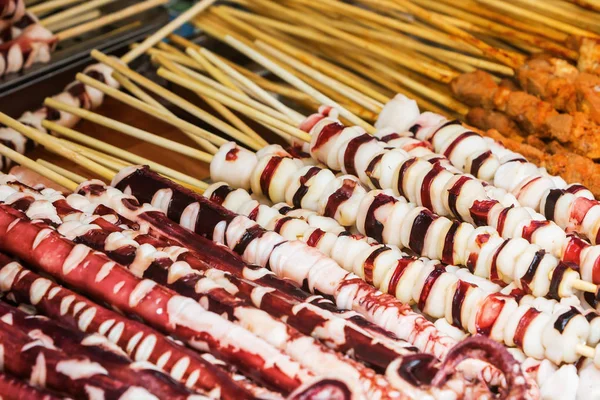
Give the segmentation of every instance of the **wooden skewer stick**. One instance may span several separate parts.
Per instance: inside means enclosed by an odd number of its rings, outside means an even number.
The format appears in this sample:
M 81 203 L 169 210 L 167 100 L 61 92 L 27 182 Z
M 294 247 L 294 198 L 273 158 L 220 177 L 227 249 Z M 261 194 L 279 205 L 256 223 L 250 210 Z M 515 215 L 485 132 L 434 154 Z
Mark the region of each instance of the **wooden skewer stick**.
M 236 64 L 225 58 L 217 56 L 224 62 L 261 87 L 266 90 L 300 102 L 311 101 L 310 97 L 303 93 L 291 87 L 286 86 L 270 81 L 255 73 L 241 66 Z M 177 35 L 170 35 L 169 38 L 179 45 L 185 48 L 191 47 L 197 51 L 201 50 L 201 47 L 190 41 Z
M 320 103 L 334 107 L 339 110 L 340 114 L 353 123 L 362 127 L 368 132 L 374 134 L 376 130 L 374 127 L 356 116 L 338 103 L 324 95 L 278 65 L 243 43 L 229 35 L 224 38 L 227 43 L 258 63 L 262 65 L 288 83 L 300 90 L 308 94 Z
M 584 8 L 598 12 L 600 12 L 600 3 L 596 0 L 566 0 L 574 4 L 576 4 Z
M 212 159 L 212 155 L 199 150 L 165 138 L 115 120 L 103 116 L 98 114 L 62 103 L 53 99 L 47 98 L 45 101 L 45 105 L 74 115 L 114 130 L 176 152 L 207 163 Z
M 182 65 L 192 69 L 200 71 L 204 71 L 204 68 L 194 60 L 188 56 L 184 54 L 183 56 L 176 54 L 171 53 L 154 48 L 150 48 L 152 49 L 148 49 L 147 54 L 152 57 L 156 57 L 160 56 L 164 58 Z
M 101 27 L 130 17 L 152 8 L 168 3 L 168 0 L 146 0 L 116 12 L 109 14 L 98 19 L 60 32 L 56 34 L 57 40 L 62 41 L 72 37 L 78 36 Z
M 172 33 L 184 24 L 213 4 L 217 0 L 201 0 L 160 29 L 152 35 L 147 38 L 137 47 L 131 50 L 123 56 L 121 57 L 121 61 L 127 64 L 146 52 L 150 48 L 167 36 Z
M 257 101 L 246 96 L 241 95 L 237 92 L 230 89 L 213 80 L 186 67 L 173 63 L 166 63 L 162 65 L 168 69 L 174 68 L 185 73 L 192 81 L 196 81 L 205 85 L 233 99 L 272 117 L 283 123 L 290 125 L 294 125 L 294 121 L 290 120 L 287 116 Z M 162 60 L 158 59 L 159 63 Z
M 141 100 L 170 114 L 174 115 L 164 106 L 157 100 L 148 94 L 128 79 L 120 74 L 113 71 L 113 78 L 124 88 Z M 200 147 L 205 149 L 209 154 L 215 154 L 219 148 L 207 140 L 194 134 L 184 132 L 190 139 L 197 143 Z
M 100 176 L 106 179 L 112 179 L 112 172 L 102 166 L 63 147 L 52 136 L 25 125 L 1 112 L 0 113 L 0 123 L 11 128 L 43 146 L 49 150 L 58 153 L 65 157 L 82 165 L 87 165 L 89 168 Z
M 121 160 L 114 158 L 93 150 L 69 141 L 63 139 L 59 139 L 60 143 L 65 147 L 82 155 L 113 171 L 118 171 L 123 168 L 130 166 L 131 164 Z
M 93 19 L 99 18 L 102 14 L 100 10 L 92 10 L 92 11 L 64 20 L 45 26 L 51 31 L 54 32 L 65 30 L 74 26 L 82 24 L 89 21 Z
M 226 140 L 219 136 L 207 131 L 179 118 L 170 112 L 156 107 L 135 98 L 117 89 L 111 87 L 84 74 L 78 73 L 76 79 L 120 101 L 170 124 L 185 133 L 189 135 L 198 136 L 210 141 L 219 146 L 227 142 Z
M 466 20 L 499 35 L 514 38 L 534 46 L 548 51 L 566 58 L 576 60 L 578 56 L 577 52 L 550 40 L 544 38 L 537 35 L 522 31 L 475 14 L 470 11 L 463 10 L 455 6 L 432 0 L 416 0 L 417 3 L 432 10 Z
M 268 5 L 293 18 L 299 22 L 313 27 L 327 34 L 369 50 L 388 60 L 401 65 L 407 68 L 436 80 L 448 82 L 456 76 L 450 70 L 446 73 L 441 73 L 426 63 L 415 63 L 411 60 L 407 59 L 404 54 L 388 47 L 383 47 L 376 43 L 371 42 L 333 27 L 318 20 L 309 18 L 304 18 L 300 15 L 296 15 L 288 9 L 271 2 L 266 2 L 262 0 L 254 0 L 262 5 Z M 334 0 L 333 4 L 342 4 Z
M 16 163 L 26 167 L 38 173 L 43 176 L 47 177 L 58 184 L 69 190 L 73 191 L 77 188 L 78 184 L 70 179 L 40 164 L 39 164 L 5 145 L 0 143 L 0 154 Z
M 59 139 L 64 146 L 77 152 L 116 172 L 120 171 L 122 169 L 133 165 L 132 163 L 119 159 L 101 152 L 64 139 Z M 185 187 L 198 192 L 203 192 L 209 185 L 203 182 L 202 183 L 202 188 L 160 173 L 159 174 L 168 178 Z
M 378 113 L 383 109 L 383 104 L 370 98 L 363 94 L 322 73 L 283 53 L 263 42 L 257 41 L 256 43 L 257 47 L 261 49 L 273 57 L 308 75 L 310 75 L 315 79 L 331 87 L 338 92 L 373 112 Z
M 266 141 L 236 115 L 232 112 L 226 107 L 222 104 L 218 102 L 213 99 L 198 94 L 205 102 L 219 113 L 219 114 L 242 132 L 246 134 L 257 146 L 261 147 L 267 145 Z M 160 64 L 167 64 L 172 63 L 170 60 L 164 59 Z M 173 72 L 178 73 L 185 75 L 183 72 L 177 71 Z M 159 58 L 162 56 L 156 56 Z
M 40 20 L 40 22 L 43 26 L 47 26 L 54 23 L 65 20 L 70 18 L 101 7 L 111 3 L 116 0 L 91 0 L 65 10 Z
M 428 11 L 408 1 L 402 0 L 395 0 L 394 2 L 407 9 L 416 16 L 426 22 L 441 29 L 471 45 L 483 51 L 486 56 L 493 58 L 512 68 L 516 68 L 524 63 L 524 59 L 520 54 L 508 52 L 500 49 L 494 48 L 483 41 L 479 39 L 459 28 L 450 24 L 440 21 L 437 14 Z
M 542 25 L 528 23 L 514 18 L 504 13 L 493 10 L 473 0 L 463 0 L 459 2 L 452 0 L 438 0 L 446 4 L 452 6 L 488 19 L 504 25 L 509 26 L 521 31 L 526 32 L 544 37 L 554 41 L 562 43 L 566 41 L 568 37 L 565 33 Z
M 197 49 L 193 47 L 188 47 L 185 51 L 188 56 L 193 59 L 197 62 L 203 67 L 207 74 L 211 76 L 215 80 L 219 82 L 223 85 L 245 96 L 249 96 L 241 89 L 230 79 L 228 75 L 208 60 L 201 52 L 202 48 Z
M 42 125 L 47 129 L 72 140 L 86 145 L 92 148 L 134 164 L 147 165 L 153 170 L 157 172 L 170 177 L 197 187 L 203 187 L 205 183 L 199 180 L 150 160 L 99 140 L 88 136 L 75 130 L 64 127 L 53 122 L 45 120 Z
M 600 35 L 557 20 L 523 8 L 503 1 L 489 0 L 477 0 L 480 2 L 488 5 L 500 10 L 529 19 L 538 23 L 554 28 L 572 35 L 584 36 L 587 37 L 600 38 Z
M 290 125 L 283 124 L 278 120 L 262 112 L 247 106 L 246 105 L 204 85 L 184 78 L 161 67 L 158 71 L 158 75 L 172 82 L 195 91 L 201 92 L 205 95 L 216 99 L 229 107 L 238 111 L 250 117 L 258 120 L 270 125 L 276 126 L 288 134 L 306 142 L 310 142 L 310 135 L 303 131 Z
M 81 2 L 83 0 L 50 0 L 28 7 L 27 6 L 27 10 L 37 16 L 69 5 Z
M 229 76 L 239 82 L 251 92 L 260 100 L 266 104 L 286 115 L 297 124 L 304 120 L 304 116 L 288 107 L 276 99 L 258 86 L 225 63 L 223 62 L 211 52 L 206 49 L 202 49 L 201 54 L 207 58 Z M 193 58 L 199 53 L 192 49 L 191 48 L 187 53 Z
M 87 180 L 86 178 L 80 175 L 68 170 L 42 159 L 37 159 L 36 162 L 44 167 L 51 170 L 64 177 L 78 184 L 83 182 Z M 67 189 L 75 190 L 71 188 Z
M 125 65 L 102 53 L 94 49 L 91 53 L 92 57 L 106 65 L 111 67 L 118 72 L 145 88 L 167 100 L 219 130 L 220 130 L 238 141 L 256 149 L 261 147 L 256 142 L 234 127 L 228 124 L 188 101 L 129 68 Z

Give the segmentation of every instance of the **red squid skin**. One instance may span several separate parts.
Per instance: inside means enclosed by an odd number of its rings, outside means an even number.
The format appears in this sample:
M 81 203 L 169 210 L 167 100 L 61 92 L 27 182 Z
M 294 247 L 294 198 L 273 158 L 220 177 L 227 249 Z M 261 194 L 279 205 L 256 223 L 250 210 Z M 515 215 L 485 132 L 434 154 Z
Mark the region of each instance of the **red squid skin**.
M 133 368 L 130 359 L 123 355 L 98 346 L 93 346 L 81 344 L 87 335 L 69 329 L 65 326 L 44 317 L 31 316 L 16 308 L 0 301 L 0 316 L 11 315 L 12 326 L 25 332 L 39 331 L 51 339 L 55 346 L 67 354 L 75 354 L 86 357 L 104 367 L 114 377 L 125 384 L 132 386 L 143 387 L 160 398 L 179 399 L 183 400 L 194 393 L 164 373 L 151 369 L 145 369 L 138 367 Z M 0 260 L 5 256 L 0 255 Z
M 40 370 L 45 370 L 43 382 L 37 382 L 42 386 L 46 386 L 52 389 L 83 399 L 92 399 L 86 389 L 86 385 L 103 390 L 107 399 L 117 399 L 129 389 L 129 385 L 119 381 L 109 375 L 96 374 L 91 376 L 73 379 L 66 375 L 59 372 L 57 368 L 60 362 L 71 361 L 85 362 L 86 358 L 78 355 L 70 356 L 59 350 L 41 345 L 33 345 L 40 340 L 31 338 L 19 329 L 4 322 L 0 322 L 0 343 L 3 347 L 6 355 L 4 359 L 4 370 L 13 375 L 25 380 L 34 379 L 36 367 Z
M 253 376 L 259 375 L 264 382 L 285 392 L 290 392 L 302 384 L 299 378 L 287 375 L 276 366 L 265 367 L 266 361 L 260 355 L 222 345 L 218 339 L 206 334 L 181 325 L 173 325 L 167 312 L 168 302 L 177 295 L 171 291 L 158 285 L 152 287 L 134 307 L 129 304 L 131 295 L 141 281 L 119 264 L 109 272 L 100 284 L 95 282 L 95 278 L 100 272 L 103 265 L 110 261 L 104 254 L 91 252 L 68 273 L 64 273 L 63 265 L 76 245 L 53 231 L 34 249 L 35 236 L 48 225 L 31 222 L 20 212 L 6 205 L 0 205 L 0 249 L 15 256 L 71 286 L 102 302 L 107 303 L 125 313 L 138 316 L 151 326 L 190 342 L 204 342 L 216 356 L 237 365 L 246 374 Z M 121 287 L 117 293 L 113 292 L 113 287 Z
M 25 399 L 30 400 L 61 400 L 64 399 L 46 390 L 34 387 L 20 380 L 1 372 L 0 373 L 0 392 L 2 395 L 4 400 L 21 400 Z
M 121 336 L 115 344 L 125 351 L 129 340 L 140 332 L 144 333 L 139 342 L 152 335 L 158 340 L 147 360 L 155 364 L 162 355 L 168 352 L 172 354 L 164 366 L 164 370 L 170 370 L 180 359 L 187 358 L 191 361 L 181 380 L 187 380 L 193 371 L 199 371 L 199 377 L 194 387 L 199 389 L 210 390 L 218 386 L 224 399 L 251 399 L 255 397 L 236 384 L 226 373 L 216 366 L 203 359 L 196 353 L 185 348 L 166 338 L 158 332 L 141 323 L 129 319 L 111 310 L 105 308 L 70 290 L 51 282 L 48 291 L 35 306 L 38 311 L 50 318 L 57 320 L 73 329 L 79 330 L 79 318 L 84 311 L 91 308 L 96 308 L 96 315 L 86 330 L 87 333 L 95 333 L 100 331 L 103 322 L 114 320 L 113 326 L 122 325 L 123 329 Z M 30 294 L 33 283 L 41 277 L 35 273 L 23 268 L 16 276 L 13 285 L 6 291 L 19 303 L 30 304 Z M 60 310 L 64 300 L 70 296 L 74 299 L 68 309 L 64 313 Z M 13 260 L 2 254 L 0 272 L 4 266 Z M 86 304 L 77 313 L 74 308 L 76 304 Z M 134 356 L 138 347 L 129 352 L 130 356 Z M 58 290 L 56 295 L 52 297 L 48 294 Z

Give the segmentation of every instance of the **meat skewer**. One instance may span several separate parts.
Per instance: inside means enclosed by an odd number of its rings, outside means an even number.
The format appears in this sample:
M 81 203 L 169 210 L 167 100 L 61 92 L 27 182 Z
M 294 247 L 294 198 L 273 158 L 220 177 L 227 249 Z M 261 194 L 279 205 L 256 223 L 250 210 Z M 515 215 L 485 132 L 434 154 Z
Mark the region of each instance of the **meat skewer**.
M 519 123 L 523 130 L 531 134 L 536 134 L 543 138 L 549 138 L 557 140 L 569 148 L 578 153 L 593 159 L 600 158 L 599 145 L 593 134 L 597 127 L 588 115 L 576 110 L 570 114 L 559 114 L 551 104 L 525 92 L 513 91 L 505 87 L 499 87 L 486 72 L 477 71 L 475 72 L 461 75 L 452 82 L 451 86 L 455 96 L 469 105 L 493 109 L 504 112 Z
M 217 315 L 207 311 L 194 301 L 175 294 L 151 281 L 138 279 L 126 270 L 103 255 L 90 252 L 89 247 L 74 244 L 51 231 L 36 243 L 36 237 L 45 229 L 44 225 L 33 224 L 21 213 L 8 206 L 0 206 L 0 230 L 3 234 L 0 240 L 0 248 L 78 288 L 83 289 L 91 295 L 125 312 L 136 314 L 150 324 L 183 339 L 193 347 L 205 349 L 207 343 L 212 351 L 223 356 L 240 367 L 247 374 L 254 374 L 270 384 L 283 390 L 292 390 L 311 377 L 310 373 L 244 329 L 233 325 Z M 56 255 L 52 258 L 39 256 L 44 253 Z M 99 274 L 102 285 L 94 283 Z M 104 265 L 112 266 L 107 273 Z M 107 292 L 103 287 L 114 288 Z M 232 333 L 237 336 L 233 343 Z M 198 322 L 199 315 L 203 323 Z M 224 337 L 222 332 L 229 332 Z M 9 226 L 11 233 L 7 234 Z
M 146 388 L 152 394 L 160 398 L 187 399 L 192 400 L 196 399 L 194 393 L 164 374 L 157 374 L 153 367 L 152 371 L 140 365 L 134 365 L 131 361 L 119 348 L 117 352 L 110 346 L 114 346 L 105 338 L 99 335 L 87 335 L 75 333 L 60 324 L 40 316 L 31 316 L 16 308 L 0 301 L 0 314 L 3 321 L 10 320 L 11 326 L 24 332 L 32 338 L 41 340 L 45 345 L 57 348 L 67 354 L 76 354 L 89 360 L 105 370 L 111 376 L 127 385 Z
M 128 319 L 117 313 L 99 306 L 83 297 L 24 268 L 3 255 L 0 271 L 4 276 L 15 277 L 12 281 L 6 281 L 2 289 L 19 303 L 32 304 L 45 315 L 53 319 L 57 319 L 77 330 L 86 325 L 79 322 L 85 315 L 90 315 L 91 311 L 84 315 L 86 310 L 97 310 L 85 331 L 99 333 L 124 350 L 128 350 L 130 357 L 138 361 L 149 361 L 162 366 L 164 370 L 176 371 L 175 376 L 190 386 L 209 391 L 215 389 L 225 398 L 234 399 L 250 399 L 255 397 L 235 382 L 223 371 L 197 354 L 184 348 L 143 324 Z M 155 344 L 150 348 L 140 347 L 128 348 L 129 341 L 143 331 L 138 343 Z M 48 291 L 38 300 L 31 298 L 32 289 L 39 286 L 48 287 Z M 63 305 L 70 304 L 65 313 Z M 180 370 L 182 365 L 187 365 L 186 370 Z M 81 304 L 85 307 L 79 306 L 75 309 L 76 304 Z M 55 296 L 49 297 L 52 292 Z M 170 354 L 169 358 L 164 354 Z

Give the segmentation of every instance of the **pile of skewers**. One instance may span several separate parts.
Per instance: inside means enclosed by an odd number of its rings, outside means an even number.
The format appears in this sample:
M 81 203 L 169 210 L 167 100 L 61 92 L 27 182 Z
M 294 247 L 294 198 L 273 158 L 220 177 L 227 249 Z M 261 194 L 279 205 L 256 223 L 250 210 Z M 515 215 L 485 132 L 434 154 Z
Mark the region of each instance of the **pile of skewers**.
M 170 35 L 172 44 L 159 43 L 156 37 L 136 47 L 121 62 L 96 51 L 91 54 L 100 63 L 86 69 L 66 91 L 45 101 L 45 107 L 16 121 L 0 113 L 3 163 L 14 160 L 62 186 L 59 191 L 38 185 L 40 178 L 3 176 L 0 188 L 0 251 L 6 254 L 0 274 L 6 337 L 0 336 L 0 349 L 28 348 L 3 361 L 6 373 L 0 385 L 18 385 L 23 394 L 38 390 L 14 378 L 43 387 L 77 397 L 92 398 L 98 389 L 108 398 L 192 397 L 194 392 L 211 397 L 240 398 L 304 398 L 503 398 L 588 399 L 600 393 L 600 320 L 598 312 L 600 264 L 600 205 L 594 196 L 596 189 L 556 176 L 528 161 L 520 151 L 527 142 L 476 131 L 448 117 L 467 113 L 467 108 L 441 92 L 425 91 L 422 77 L 406 77 L 377 64 L 384 80 L 387 74 L 418 93 L 416 101 L 401 94 L 393 96 L 353 56 L 333 54 L 331 48 L 350 50 L 361 43 L 354 34 L 378 30 L 374 10 L 363 27 L 350 23 L 356 10 L 342 2 L 289 0 L 287 10 L 272 1 L 239 2 L 250 10 L 214 6 L 195 20 L 207 33 L 241 52 L 280 79 L 272 81 L 178 36 Z M 81 118 L 210 164 L 212 185 L 73 130 Z M 459 97 L 500 107 L 498 99 L 511 99 L 508 89 L 480 71 L 462 75 L 428 58 L 402 65 L 452 86 Z M 106 95 L 175 127 L 194 140 L 199 150 L 95 113 Z M 162 78 L 199 96 L 210 112 L 132 70 L 125 64 L 144 52 L 150 55 Z M 36 142 L 112 183 L 87 179 L 43 161 L 35 162 L 21 155 Z M 214 133 L 185 121 L 157 101 L 158 96 L 210 125 Z M 478 41 L 476 47 L 515 69 L 519 54 L 508 50 L 495 52 Z M 534 59 L 515 72 L 522 82 L 532 82 L 528 71 L 557 63 Z M 361 53 L 402 60 L 381 45 L 364 43 Z M 421 19 L 431 14 L 407 1 L 388 2 Z M 338 19 L 329 26 L 311 9 L 326 4 Z M 580 114 L 592 110 L 575 95 L 564 109 Z M 83 345 L 119 354 L 120 362 L 109 363 Z M 479 65 L 509 75 L 505 67 L 488 58 Z M 312 55 L 296 37 L 314 41 L 318 55 Z M 560 44 L 542 41 L 545 50 L 564 51 Z M 107 310 L 105 304 L 146 325 Z M 264 22 L 264 32 L 253 27 L 248 21 Z M 470 85 L 470 77 L 481 78 L 486 85 Z M 449 61 L 464 69 L 466 57 Z M 35 274 L 29 267 L 52 277 L 57 283 Z M 81 331 L 64 339 L 58 331 Z M 375 7 L 387 1 L 363 1 Z M 265 141 L 276 135 L 280 145 Z M 432 38 L 431 29 L 417 31 Z

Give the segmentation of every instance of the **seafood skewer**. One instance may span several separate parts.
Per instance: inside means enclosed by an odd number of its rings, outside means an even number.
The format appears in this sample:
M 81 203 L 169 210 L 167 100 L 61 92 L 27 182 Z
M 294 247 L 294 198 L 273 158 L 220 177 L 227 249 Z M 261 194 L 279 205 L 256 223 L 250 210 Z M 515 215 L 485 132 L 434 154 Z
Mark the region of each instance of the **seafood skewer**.
M 164 374 L 158 374 L 154 368 L 149 369 L 139 364 L 135 364 L 119 349 L 115 350 L 112 343 L 102 336 L 98 335 L 88 335 L 76 333 L 61 324 L 38 315 L 29 315 L 22 311 L 3 302 L 0 302 L 0 314 L 3 321 L 10 321 L 11 327 L 25 333 L 33 339 L 40 340 L 40 346 L 54 347 L 67 354 L 75 354 L 93 364 L 95 368 L 129 386 L 142 387 L 148 390 L 151 394 L 160 398 L 165 397 L 184 400 L 203 399 L 203 395 L 196 397 L 193 392 Z M 83 362 L 78 366 L 74 362 L 72 367 L 84 368 L 90 365 Z M 33 296 L 37 295 L 35 289 Z
M 178 295 L 152 281 L 137 278 L 121 266 L 109 260 L 105 255 L 93 252 L 85 245 L 77 245 L 39 224 L 33 224 L 24 214 L 4 205 L 0 205 L 0 248 L 43 270 L 61 280 L 123 311 L 137 315 L 151 325 L 173 334 L 186 341 L 190 346 L 204 350 L 207 343 L 212 351 L 239 366 L 245 373 L 257 375 L 266 382 L 285 391 L 292 391 L 313 376 L 309 372 L 269 345 L 241 327 L 235 326 L 218 315 L 208 311 L 195 301 Z M 54 257 L 42 257 L 43 254 L 54 254 Z
M 18 302 L 35 306 L 39 312 L 52 319 L 61 321 L 79 332 L 83 326 L 86 333 L 100 334 L 108 339 L 137 361 L 148 361 L 166 371 L 172 371 L 172 376 L 184 382 L 191 387 L 207 391 L 216 390 L 226 399 L 250 399 L 254 396 L 248 391 L 241 387 L 222 370 L 196 353 L 190 351 L 143 324 L 126 318 L 115 312 L 100 306 L 62 286 L 61 286 L 26 269 L 6 256 L 1 256 L 0 274 L 15 278 L 5 281 L 2 291 Z M 36 287 L 48 287 L 47 292 L 39 298 L 31 298 L 32 289 Z M 132 348 L 127 346 L 134 336 L 139 344 Z M 93 312 L 93 319 L 88 318 Z M 145 342 L 147 346 L 139 347 Z M 85 317 L 82 323 L 78 322 Z

